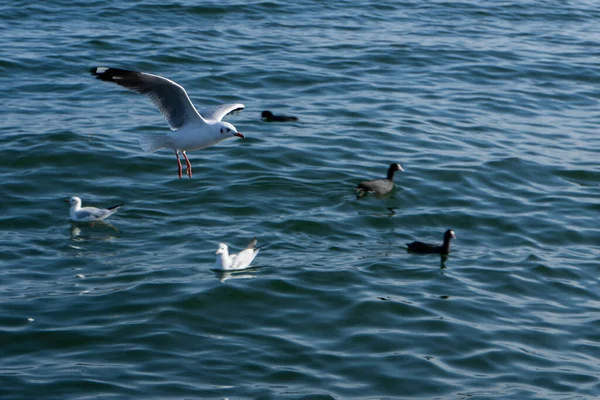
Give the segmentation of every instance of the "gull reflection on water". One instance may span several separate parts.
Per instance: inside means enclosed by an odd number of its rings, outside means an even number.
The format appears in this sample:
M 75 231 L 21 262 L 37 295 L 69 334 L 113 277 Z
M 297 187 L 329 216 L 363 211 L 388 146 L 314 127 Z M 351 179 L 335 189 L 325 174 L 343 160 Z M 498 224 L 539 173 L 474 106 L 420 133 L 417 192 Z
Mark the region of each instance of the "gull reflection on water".
M 116 227 L 109 223 L 102 221 L 98 222 L 88 223 L 71 223 L 71 228 L 70 232 L 71 240 L 76 241 L 86 241 L 90 240 L 95 241 L 108 241 L 116 238 L 115 233 L 120 231 Z
M 251 279 L 256 278 L 256 273 L 259 268 L 250 268 L 239 270 L 231 270 L 227 271 L 223 270 L 218 270 L 214 269 L 212 270 L 215 274 L 216 278 L 222 283 L 230 279 Z

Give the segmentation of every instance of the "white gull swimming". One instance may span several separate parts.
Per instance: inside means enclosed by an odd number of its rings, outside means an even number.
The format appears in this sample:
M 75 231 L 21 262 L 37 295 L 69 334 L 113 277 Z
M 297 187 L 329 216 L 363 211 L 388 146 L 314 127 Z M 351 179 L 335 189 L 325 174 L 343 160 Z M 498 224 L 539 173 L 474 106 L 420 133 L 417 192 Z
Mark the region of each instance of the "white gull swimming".
M 223 117 L 232 112 L 244 109 L 244 104 L 224 104 L 217 107 L 206 117 L 202 117 L 194 107 L 184 88 L 178 84 L 166 78 L 156 75 L 116 68 L 94 67 L 90 69 L 91 74 L 104 81 L 112 82 L 148 97 L 164 116 L 172 131 L 166 135 L 160 136 L 140 137 L 140 144 L 144 151 L 152 152 L 162 148 L 168 148 L 174 150 L 177 158 L 179 179 L 182 177 L 182 166 L 179 156 L 179 151 L 184 156 L 187 168 L 186 173 L 191 179 L 192 175 L 192 168 L 186 152 L 208 147 L 233 136 L 244 137 L 232 124 L 222 121 Z
M 122 204 L 104 209 L 93 207 L 82 207 L 82 201 L 78 196 L 74 196 L 64 202 L 69 202 L 71 206 L 69 213 L 70 219 L 76 222 L 88 222 L 101 221 L 115 213 L 123 204 Z
M 253 239 L 246 248 L 237 254 L 229 254 L 229 249 L 226 243 L 220 243 L 216 253 L 216 257 L 215 268 L 221 270 L 240 270 L 249 267 L 252 262 L 260 251 L 260 249 L 255 247 L 258 239 L 254 238 Z

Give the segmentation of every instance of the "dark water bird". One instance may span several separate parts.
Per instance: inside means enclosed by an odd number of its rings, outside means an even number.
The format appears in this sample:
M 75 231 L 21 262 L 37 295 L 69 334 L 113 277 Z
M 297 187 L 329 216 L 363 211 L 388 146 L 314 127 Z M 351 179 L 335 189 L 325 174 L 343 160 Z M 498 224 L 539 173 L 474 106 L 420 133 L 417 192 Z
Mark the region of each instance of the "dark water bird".
M 158 136 L 140 136 L 140 144 L 144 151 L 153 152 L 162 148 L 168 148 L 175 152 L 178 164 L 178 176 L 182 179 L 182 165 L 179 157 L 179 153 L 183 154 L 186 164 L 188 177 L 192 178 L 192 167 L 187 155 L 187 151 L 202 149 L 216 144 L 228 138 L 235 136 L 245 138 L 232 124 L 222 121 L 223 117 L 232 112 L 244 109 L 244 105 L 239 103 L 231 104 L 223 104 L 217 107 L 209 114 L 205 116 L 200 115 L 193 105 L 184 88 L 175 82 L 161 76 L 146 73 L 115 68 L 99 67 L 90 68 L 90 73 L 103 81 L 112 82 L 138 93 L 147 96 L 163 115 L 172 131 L 166 135 Z
M 271 111 L 266 110 L 262 112 L 261 117 L 264 121 L 269 122 L 289 122 L 298 121 L 298 118 L 293 116 L 278 115 L 274 115 Z
M 422 254 L 440 254 L 445 255 L 450 252 L 450 240 L 456 238 L 454 231 L 449 228 L 444 234 L 444 238 L 443 245 L 439 246 L 432 244 L 424 243 L 419 241 L 415 241 L 411 243 L 407 243 L 408 249 L 410 252 Z
M 365 194 L 369 192 L 373 192 L 380 195 L 386 194 L 390 192 L 394 187 L 394 175 L 396 171 L 404 171 L 400 164 L 394 163 L 389 166 L 387 173 L 387 177 L 383 179 L 379 179 L 360 182 L 355 189 L 361 194 Z

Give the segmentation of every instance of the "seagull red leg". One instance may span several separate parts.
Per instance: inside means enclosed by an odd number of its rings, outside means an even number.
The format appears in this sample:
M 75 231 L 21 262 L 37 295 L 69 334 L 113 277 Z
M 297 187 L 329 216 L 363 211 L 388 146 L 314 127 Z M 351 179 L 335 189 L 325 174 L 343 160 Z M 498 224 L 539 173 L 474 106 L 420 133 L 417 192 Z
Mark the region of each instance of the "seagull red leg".
M 182 151 L 183 157 L 185 158 L 186 164 L 187 167 L 186 172 L 189 178 L 193 177 L 192 176 L 192 167 L 190 162 L 187 156 L 186 151 Z
M 180 161 L 179 155 L 177 150 L 175 150 L 176 158 L 177 156 L 178 168 L 178 175 L 181 180 L 182 177 L 182 165 Z

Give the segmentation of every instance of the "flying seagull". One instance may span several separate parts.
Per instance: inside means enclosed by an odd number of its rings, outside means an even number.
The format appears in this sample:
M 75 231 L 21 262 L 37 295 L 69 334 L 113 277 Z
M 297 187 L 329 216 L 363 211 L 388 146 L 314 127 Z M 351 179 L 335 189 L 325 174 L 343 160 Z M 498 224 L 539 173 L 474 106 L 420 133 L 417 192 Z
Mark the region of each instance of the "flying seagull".
M 187 168 L 186 172 L 188 177 L 192 178 L 192 168 L 186 152 L 209 147 L 233 136 L 244 137 L 231 123 L 221 121 L 223 117 L 232 112 L 244 109 L 244 104 L 224 104 L 217 107 L 206 117 L 201 116 L 193 105 L 184 88 L 178 84 L 166 78 L 156 75 L 116 68 L 94 67 L 90 69 L 92 75 L 103 81 L 112 82 L 148 97 L 164 116 L 172 131 L 166 135 L 150 137 L 144 136 L 139 138 L 140 144 L 144 151 L 153 152 L 162 148 L 168 148 L 174 150 L 177 158 L 179 179 L 182 177 L 182 166 L 179 156 L 179 152 L 183 155 Z

